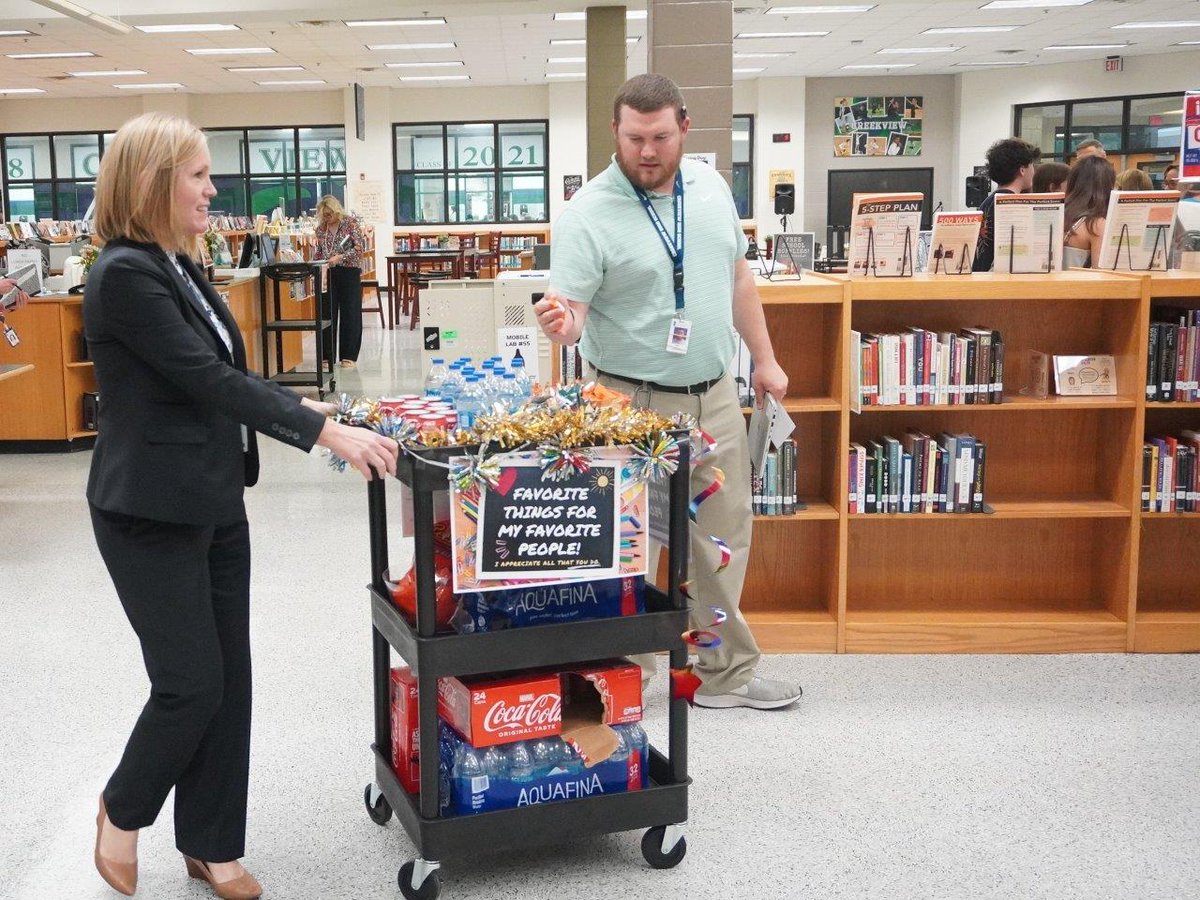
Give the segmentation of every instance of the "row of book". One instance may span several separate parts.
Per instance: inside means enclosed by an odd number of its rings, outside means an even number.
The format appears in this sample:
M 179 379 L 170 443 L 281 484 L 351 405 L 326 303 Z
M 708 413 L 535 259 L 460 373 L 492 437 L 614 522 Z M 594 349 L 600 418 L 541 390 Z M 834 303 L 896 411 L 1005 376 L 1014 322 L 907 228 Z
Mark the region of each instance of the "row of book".
M 1151 438 L 1146 441 L 1143 448 L 1141 499 L 1142 512 L 1195 512 L 1200 510 L 1200 431 L 1186 430 L 1178 437 Z
M 863 443 L 850 444 L 849 477 L 849 513 L 985 513 L 986 445 L 973 435 L 941 433 L 935 438 L 921 431 L 908 431 L 899 439 L 889 436 Z
M 1146 399 L 1153 402 L 1188 402 L 1200 399 L 1200 310 L 1169 307 L 1155 307 L 1150 328 L 1146 377 Z
M 863 406 L 994 404 L 1003 402 L 1004 346 L 1000 331 L 983 328 L 963 328 L 956 333 L 911 327 L 902 333 L 868 334 L 857 335 L 860 357 L 858 395 Z
M 0 240 L 5 242 L 38 239 L 54 242 L 68 240 L 74 237 L 90 234 L 90 223 L 81 220 L 77 221 L 43 219 L 35 222 L 25 221 L 0 222 Z
M 778 450 L 768 452 L 762 473 L 752 472 L 752 510 L 754 515 L 794 515 L 797 509 L 797 480 L 796 476 L 797 458 L 795 441 L 789 438 L 781 443 Z
M 219 214 L 209 216 L 209 229 L 220 231 L 248 230 L 254 227 L 254 218 L 247 216 L 239 216 Z

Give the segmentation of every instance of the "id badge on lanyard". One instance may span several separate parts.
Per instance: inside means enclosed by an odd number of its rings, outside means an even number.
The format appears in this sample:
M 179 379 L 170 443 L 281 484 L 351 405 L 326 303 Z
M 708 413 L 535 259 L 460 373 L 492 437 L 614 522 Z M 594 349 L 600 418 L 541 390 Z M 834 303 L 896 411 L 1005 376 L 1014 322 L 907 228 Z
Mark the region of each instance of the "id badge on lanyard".
M 684 283 L 684 198 L 682 173 L 678 170 L 675 177 L 673 196 L 674 224 L 674 239 L 668 234 L 665 226 L 646 192 L 637 188 L 637 195 L 660 238 L 672 263 L 673 289 L 675 300 L 675 314 L 671 321 L 665 348 L 667 352 L 680 355 L 686 354 L 690 339 L 691 323 L 685 314 Z

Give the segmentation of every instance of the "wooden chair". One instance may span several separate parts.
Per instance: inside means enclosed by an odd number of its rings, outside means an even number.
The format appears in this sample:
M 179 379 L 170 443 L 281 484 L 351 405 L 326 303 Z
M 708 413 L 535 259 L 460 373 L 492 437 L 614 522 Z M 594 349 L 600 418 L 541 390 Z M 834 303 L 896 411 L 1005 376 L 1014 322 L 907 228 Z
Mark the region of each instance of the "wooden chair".
M 486 244 L 479 249 L 484 249 L 486 253 L 476 258 L 476 266 L 480 277 L 495 278 L 499 274 L 500 266 L 500 257 L 499 253 L 501 242 L 502 233 L 498 231 L 487 232 L 486 239 Z M 483 273 L 486 268 L 486 277 Z

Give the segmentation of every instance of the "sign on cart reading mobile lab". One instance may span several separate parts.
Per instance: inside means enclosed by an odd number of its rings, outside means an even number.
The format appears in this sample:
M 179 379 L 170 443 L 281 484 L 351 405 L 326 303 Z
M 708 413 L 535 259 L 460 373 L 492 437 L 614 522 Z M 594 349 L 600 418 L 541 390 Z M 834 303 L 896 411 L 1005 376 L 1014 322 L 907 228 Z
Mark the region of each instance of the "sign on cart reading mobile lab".
M 1200 91 L 1187 91 L 1184 98 L 1184 117 L 1180 157 L 1181 161 L 1179 180 L 1185 182 L 1200 182 Z
M 525 371 L 532 382 L 539 382 L 543 379 L 539 369 L 539 355 L 537 343 L 538 328 L 533 327 L 497 328 L 497 342 L 500 353 L 509 363 L 519 355 L 523 360 Z

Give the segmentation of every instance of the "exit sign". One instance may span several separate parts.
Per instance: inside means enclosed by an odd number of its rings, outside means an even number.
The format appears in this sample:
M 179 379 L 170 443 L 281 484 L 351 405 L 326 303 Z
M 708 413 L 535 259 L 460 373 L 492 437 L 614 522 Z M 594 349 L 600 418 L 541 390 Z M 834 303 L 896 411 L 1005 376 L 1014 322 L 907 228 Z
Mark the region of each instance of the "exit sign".
M 772 139 L 773 143 L 787 143 L 791 141 L 791 133 L 772 133 Z
M 1120 56 L 1109 56 L 1105 58 L 1105 72 L 1119 72 L 1123 70 L 1123 58 Z

